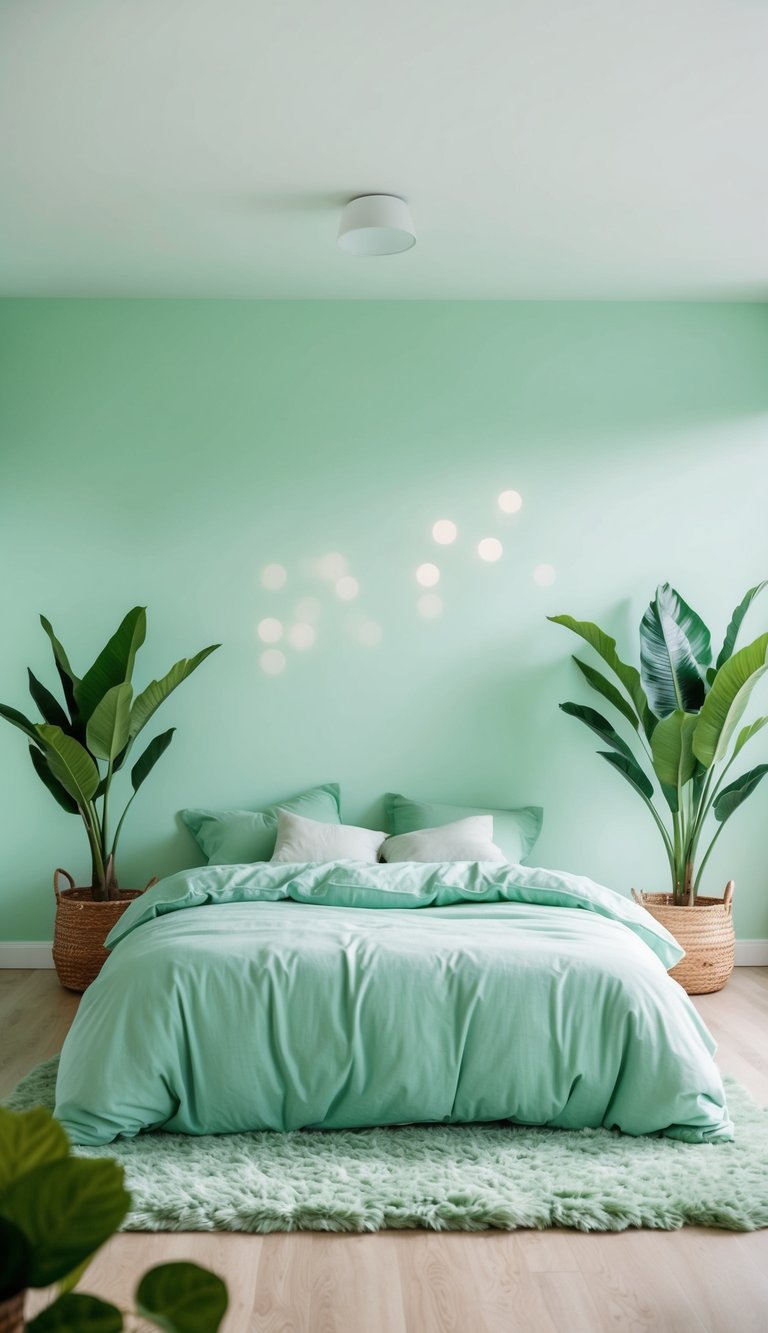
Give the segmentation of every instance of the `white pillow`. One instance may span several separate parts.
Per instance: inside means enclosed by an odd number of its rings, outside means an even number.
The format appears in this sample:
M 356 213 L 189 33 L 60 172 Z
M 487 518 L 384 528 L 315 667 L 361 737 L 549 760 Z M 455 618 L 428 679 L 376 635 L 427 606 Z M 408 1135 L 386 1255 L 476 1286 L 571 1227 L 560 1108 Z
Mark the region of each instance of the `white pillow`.
M 394 836 L 387 839 L 382 849 L 382 859 L 387 862 L 404 862 L 477 861 L 504 862 L 506 858 L 502 850 L 493 843 L 493 816 L 480 815 L 468 817 L 437 827 Z
M 327 862 L 338 860 L 353 860 L 373 863 L 377 862 L 379 852 L 386 839 L 386 833 L 353 826 L 328 824 L 296 815 L 279 807 L 277 811 L 278 821 L 276 847 L 271 859 L 272 863 Z

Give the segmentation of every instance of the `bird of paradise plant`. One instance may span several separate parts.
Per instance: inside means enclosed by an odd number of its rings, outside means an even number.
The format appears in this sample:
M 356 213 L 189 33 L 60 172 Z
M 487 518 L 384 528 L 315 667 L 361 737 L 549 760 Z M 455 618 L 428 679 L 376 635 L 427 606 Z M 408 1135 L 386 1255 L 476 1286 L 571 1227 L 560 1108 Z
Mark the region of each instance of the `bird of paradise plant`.
M 648 809 L 661 836 L 670 870 L 675 905 L 693 904 L 708 861 L 728 819 L 754 791 L 768 771 L 768 764 L 759 764 L 725 784 L 725 779 L 745 745 L 768 724 L 766 715 L 740 727 L 754 687 L 768 669 L 768 633 L 764 633 L 747 646 L 736 651 L 736 641 L 750 605 L 767 584 L 766 580 L 748 591 L 734 611 L 714 665 L 710 631 L 699 616 L 667 582 L 659 586 L 640 624 L 640 670 L 619 659 L 615 640 L 591 623 L 564 614 L 548 618 L 582 637 L 610 669 L 619 686 L 582 658 L 573 658 L 590 687 L 605 700 L 636 735 L 630 745 L 605 716 L 586 705 L 568 702 L 559 708 L 582 721 L 611 748 L 597 752 L 634 788 Z M 700 845 L 711 814 L 717 826 L 700 856 Z
M 0 704 L 0 716 L 28 736 L 30 759 L 39 778 L 64 811 L 82 817 L 91 853 L 93 899 L 101 901 L 117 898 L 119 891 L 115 864 L 117 849 L 125 818 L 140 787 L 170 744 L 176 728 L 171 728 L 151 740 L 131 768 L 132 792 L 112 832 L 110 814 L 110 800 L 113 780 L 131 754 L 135 741 L 163 702 L 219 645 L 211 645 L 190 658 L 180 659 L 167 673 L 134 696 L 132 677 L 135 657 L 146 636 L 146 607 L 133 607 L 83 677 L 76 675 L 46 616 L 39 617 L 49 639 L 61 685 L 64 705 L 28 670 L 29 692 L 43 719 L 37 723 L 12 707 Z

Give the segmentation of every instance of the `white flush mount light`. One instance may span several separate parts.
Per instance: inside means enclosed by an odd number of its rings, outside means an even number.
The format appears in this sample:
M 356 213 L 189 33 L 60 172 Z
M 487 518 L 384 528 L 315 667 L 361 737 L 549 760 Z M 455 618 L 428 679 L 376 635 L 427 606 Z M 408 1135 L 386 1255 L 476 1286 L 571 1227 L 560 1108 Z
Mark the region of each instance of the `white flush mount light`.
M 404 200 L 396 196 L 380 194 L 371 194 L 352 199 L 345 207 L 341 216 L 337 240 L 340 248 L 349 254 L 358 257 L 369 257 L 400 253 L 413 247 L 416 242 L 415 230 L 409 207 Z

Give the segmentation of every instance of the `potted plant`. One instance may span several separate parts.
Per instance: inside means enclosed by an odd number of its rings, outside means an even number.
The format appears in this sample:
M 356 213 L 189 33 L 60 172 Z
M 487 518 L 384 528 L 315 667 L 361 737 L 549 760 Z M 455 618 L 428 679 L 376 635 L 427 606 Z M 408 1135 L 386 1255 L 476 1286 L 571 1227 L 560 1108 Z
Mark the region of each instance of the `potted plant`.
M 755 684 L 768 670 L 768 632 L 736 651 L 737 636 L 751 603 L 766 585 L 765 581 L 750 589 L 735 609 L 716 660 L 712 661 L 711 633 L 701 619 L 669 584 L 660 585 L 640 624 L 640 671 L 619 659 L 615 641 L 593 624 L 563 615 L 548 618 L 582 637 L 610 669 L 617 684 L 580 657 L 573 657 L 583 677 L 634 734 L 631 745 L 600 712 L 579 703 L 562 703 L 561 709 L 589 726 L 610 748 L 598 753 L 626 780 L 646 805 L 663 843 L 669 867 L 671 893 L 642 895 L 639 901 L 672 932 L 687 955 L 671 972 L 692 995 L 721 989 L 734 967 L 734 938 L 731 911 L 733 884 L 730 880 L 723 898 L 702 897 L 699 891 L 706 865 L 727 821 L 756 788 L 768 770 L 768 764 L 760 764 L 726 783 L 725 779 L 745 745 L 768 723 L 768 716 L 739 727 Z
M 154 737 L 133 764 L 130 773 L 132 791 L 113 829 L 110 804 L 113 780 L 131 754 L 136 740 L 162 703 L 219 645 L 211 645 L 192 657 L 181 659 L 163 676 L 134 696 L 131 680 L 136 654 L 146 636 L 146 608 L 134 607 L 83 676 L 77 677 L 47 618 L 39 617 L 51 643 L 65 706 L 29 671 L 29 692 L 43 719 L 36 723 L 14 708 L 0 705 L 0 715 L 26 735 L 33 769 L 62 809 L 83 819 L 92 865 L 90 887 L 78 887 L 67 872 L 57 870 L 53 878 L 57 904 L 52 957 L 60 980 L 69 990 L 82 991 L 94 979 L 107 956 L 103 946 L 105 938 L 128 905 L 141 891 L 119 889 L 115 860 L 125 818 L 140 787 L 171 742 L 175 727 Z M 58 879 L 63 873 L 71 887 L 62 890 Z
M 125 1328 L 124 1312 L 105 1300 L 73 1290 L 97 1249 L 118 1229 L 132 1201 L 123 1185 L 123 1169 L 110 1159 L 83 1160 L 72 1155 L 65 1132 L 47 1109 L 40 1106 L 21 1114 L 0 1108 L 0 1333 L 87 1333 L 118 1333 Z M 153 1267 L 140 1280 L 135 1290 L 136 1317 L 168 1333 L 217 1333 L 228 1304 L 226 1286 L 218 1276 L 190 1262 L 174 1262 Z M 23 1322 L 27 1289 L 48 1287 L 57 1283 L 54 1299 L 28 1323 Z

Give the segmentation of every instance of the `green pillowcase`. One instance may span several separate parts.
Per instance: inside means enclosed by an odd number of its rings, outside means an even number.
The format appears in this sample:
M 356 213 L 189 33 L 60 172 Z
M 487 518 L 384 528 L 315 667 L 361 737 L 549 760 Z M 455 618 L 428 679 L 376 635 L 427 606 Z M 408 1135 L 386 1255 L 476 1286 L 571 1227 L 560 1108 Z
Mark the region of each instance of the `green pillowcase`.
M 181 810 L 181 816 L 210 864 L 217 865 L 269 861 L 275 848 L 278 821 L 277 810 L 281 808 L 306 818 L 329 824 L 341 824 L 339 785 L 332 783 L 313 788 L 260 811 L 233 810 L 217 812 L 200 809 Z
M 394 835 L 404 834 L 441 826 L 473 815 L 491 815 L 493 819 L 493 841 L 503 852 L 508 861 L 515 864 L 523 862 L 532 849 L 540 833 L 543 817 L 543 808 L 534 806 L 513 810 L 497 810 L 486 807 L 472 807 L 412 801 L 399 794 L 388 793 L 385 802 L 390 831 Z

